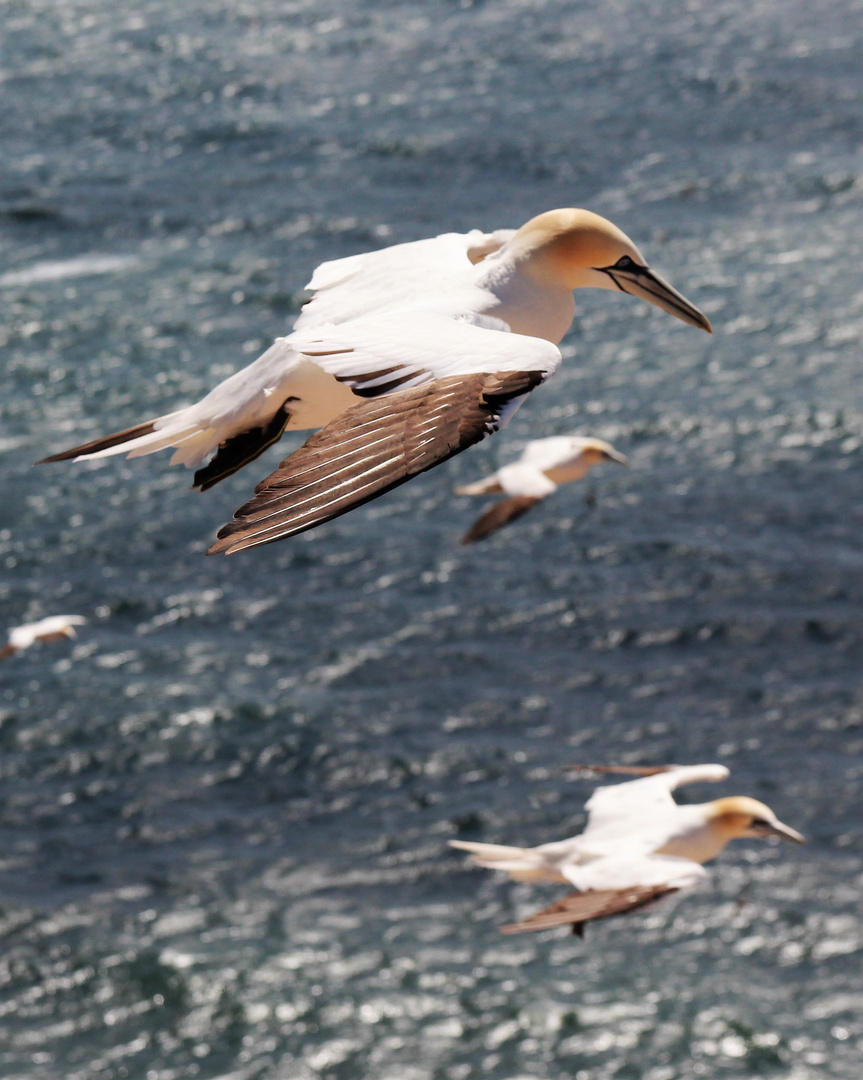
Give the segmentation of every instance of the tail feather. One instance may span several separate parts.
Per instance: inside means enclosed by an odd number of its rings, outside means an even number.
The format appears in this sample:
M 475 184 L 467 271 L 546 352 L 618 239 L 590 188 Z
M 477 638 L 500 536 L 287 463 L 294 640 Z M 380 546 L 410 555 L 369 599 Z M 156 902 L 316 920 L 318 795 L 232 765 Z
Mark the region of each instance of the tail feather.
M 533 849 L 529 849 L 512 846 L 477 842 L 449 840 L 449 846 L 475 854 L 480 854 L 487 858 L 510 858 L 525 855 L 535 854 Z
M 41 459 L 35 464 L 42 464 L 51 463 L 99 454 L 116 453 L 124 452 L 129 442 L 152 434 L 155 430 L 155 421 L 149 421 L 102 438 L 97 439 L 92 441 Z
M 474 842 L 449 840 L 450 846 L 469 852 L 471 861 L 480 867 L 506 872 L 512 880 L 523 882 L 563 882 L 567 881 L 542 849 L 509 846 Z
M 449 845 L 469 852 L 472 861 L 476 864 L 487 868 L 503 870 L 511 873 L 530 872 L 543 868 L 545 862 L 543 856 L 534 850 L 510 846 L 473 842 L 451 840 Z
M 204 433 L 199 424 L 184 418 L 185 409 L 146 422 L 41 459 L 36 464 L 50 463 L 73 459 L 96 459 L 125 453 L 130 457 L 139 457 L 167 447 L 176 447 Z M 212 443 L 212 435 L 208 434 L 207 439 L 208 445 Z
M 47 457 L 36 463 L 42 464 L 74 459 L 94 459 L 125 453 L 130 458 L 137 458 L 167 448 L 175 448 L 170 463 L 197 469 L 193 486 L 205 490 L 255 459 L 280 438 L 291 416 L 288 403 L 297 399 L 289 397 L 274 413 L 258 422 L 251 420 L 248 427 L 242 427 L 242 419 L 233 423 L 233 433 L 223 417 L 210 420 L 196 405 Z M 215 454 L 207 466 L 199 468 L 213 450 Z
M 456 489 L 456 494 L 463 495 L 478 495 L 496 493 L 501 493 L 503 489 L 497 479 L 496 473 L 479 481 L 460 487 Z

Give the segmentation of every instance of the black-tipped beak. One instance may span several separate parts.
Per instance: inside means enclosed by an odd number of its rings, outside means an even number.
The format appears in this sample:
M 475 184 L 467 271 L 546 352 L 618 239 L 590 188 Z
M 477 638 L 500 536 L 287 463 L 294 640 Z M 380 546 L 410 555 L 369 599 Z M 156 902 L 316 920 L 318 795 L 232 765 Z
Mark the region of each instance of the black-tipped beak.
M 639 297 L 671 314 L 680 320 L 712 334 L 712 327 L 707 317 L 680 293 L 646 266 L 641 266 L 631 259 L 625 258 L 613 266 L 599 269 L 610 277 L 619 289 L 631 295 Z

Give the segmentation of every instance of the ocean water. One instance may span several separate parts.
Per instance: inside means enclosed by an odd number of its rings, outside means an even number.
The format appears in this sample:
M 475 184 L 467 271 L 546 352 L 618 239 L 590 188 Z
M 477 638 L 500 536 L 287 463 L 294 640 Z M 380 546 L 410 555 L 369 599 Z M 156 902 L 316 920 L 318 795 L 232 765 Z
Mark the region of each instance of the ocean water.
M 67 610 L 89 616 L 76 642 L 30 649 L 0 669 L 0 1075 L 9 1079 L 520 1080 L 857 1079 L 863 1064 L 860 895 L 863 884 L 863 559 L 861 345 L 863 330 L 863 29 L 860 0 L 621 0 L 364 2 L 4 0 L 0 65 L 0 416 L 0 596 L 4 626 Z M 202 496 L 166 456 L 31 468 L 38 457 L 190 403 L 292 325 L 313 267 L 322 260 L 450 230 L 509 227 L 557 205 L 584 205 L 613 218 L 716 325 L 713 339 L 625 296 L 581 293 L 562 371 L 524 406 L 506 432 L 376 502 L 307 535 L 224 560 L 203 556 L 216 530 L 299 437 Z M 549 903 L 561 890 L 512 884 L 468 867 L 445 843 L 454 837 L 534 845 L 576 831 L 592 782 L 561 768 L 583 762 L 726 762 L 733 776 L 717 793 L 758 796 L 810 840 L 804 848 L 748 840 L 727 848 L 706 887 L 670 906 L 591 927 L 583 943 L 561 932 L 503 939 L 497 926 Z M 513 458 L 528 438 L 574 432 L 607 437 L 632 458 L 632 469 L 602 468 L 482 545 L 457 545 L 478 508 L 452 489 Z M 715 797 L 708 785 L 681 793 L 689 801 Z

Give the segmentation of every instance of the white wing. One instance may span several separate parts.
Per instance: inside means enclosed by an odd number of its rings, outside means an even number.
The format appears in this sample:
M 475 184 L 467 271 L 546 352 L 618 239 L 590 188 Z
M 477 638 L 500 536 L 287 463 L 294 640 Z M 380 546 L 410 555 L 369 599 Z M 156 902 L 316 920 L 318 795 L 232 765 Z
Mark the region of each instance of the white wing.
M 529 442 L 521 455 L 520 462 L 541 470 L 549 469 L 567 462 L 577 455 L 581 448 L 579 444 L 574 445 L 574 437 L 568 436 L 555 436 Z
M 633 840 L 637 835 L 652 836 L 676 815 L 678 808 L 672 797 L 672 792 L 682 785 L 698 782 L 716 782 L 726 779 L 730 773 L 725 766 L 716 763 L 690 766 L 671 766 L 667 770 L 617 785 L 604 786 L 595 790 L 585 807 L 588 812 L 588 824 L 581 838 L 583 848 L 592 850 L 621 839 Z
M 304 331 L 328 324 L 339 324 L 361 318 L 373 313 L 422 304 L 432 298 L 444 304 L 448 297 L 458 298 L 456 303 L 464 305 L 478 272 L 474 270 L 474 264 L 501 247 L 515 232 L 505 229 L 488 235 L 475 229 L 467 234 L 450 233 L 324 263 L 317 268 L 307 286 L 315 295 L 304 308 L 295 325 L 295 331 Z
M 545 476 L 541 470 L 531 465 L 519 463 L 505 466 L 498 470 L 497 479 L 503 489 L 508 495 L 528 497 L 534 499 L 542 499 L 553 493 L 557 489 L 557 485 Z
M 504 321 L 466 311 L 454 316 L 435 307 L 395 310 L 337 325 L 329 325 L 294 334 L 287 340 L 294 349 L 326 371 L 367 397 L 374 388 L 379 394 L 399 377 L 408 376 L 411 381 L 400 383 L 400 388 L 434 378 L 493 371 L 541 370 L 551 375 L 561 363 L 559 348 L 543 339 L 511 334 Z M 374 381 L 366 377 L 383 371 L 388 374 Z
M 300 332 L 278 340 L 252 364 L 223 381 L 198 403 L 147 423 L 44 459 L 95 458 L 123 453 L 135 458 L 168 447 L 175 448 L 171 463 L 197 467 L 215 450 L 217 456 L 195 474 L 195 485 L 205 489 L 257 457 L 287 429 L 322 428 L 357 403 L 358 398 L 377 396 L 453 375 L 531 370 L 550 375 L 562 360 L 558 348 L 543 339 L 511 334 L 501 320 L 468 313 L 454 315 L 428 309 L 390 312 Z M 500 419 L 501 427 L 520 402 L 519 398 Z

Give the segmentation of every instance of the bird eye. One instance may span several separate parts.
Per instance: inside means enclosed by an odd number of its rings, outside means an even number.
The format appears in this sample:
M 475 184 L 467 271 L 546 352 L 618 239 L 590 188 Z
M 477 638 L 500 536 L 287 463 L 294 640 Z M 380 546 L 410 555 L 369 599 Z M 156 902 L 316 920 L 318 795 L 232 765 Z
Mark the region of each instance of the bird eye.
M 624 255 L 615 263 L 614 268 L 620 270 L 630 270 L 637 269 L 637 265 L 631 257 L 627 255 Z
M 753 818 L 750 826 L 761 826 L 768 827 L 769 823 L 765 819 Z

